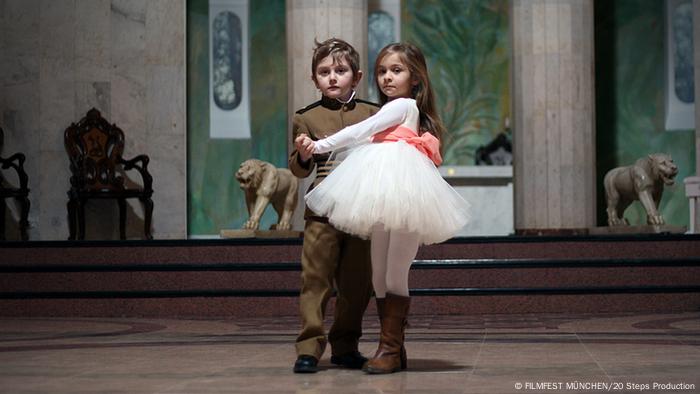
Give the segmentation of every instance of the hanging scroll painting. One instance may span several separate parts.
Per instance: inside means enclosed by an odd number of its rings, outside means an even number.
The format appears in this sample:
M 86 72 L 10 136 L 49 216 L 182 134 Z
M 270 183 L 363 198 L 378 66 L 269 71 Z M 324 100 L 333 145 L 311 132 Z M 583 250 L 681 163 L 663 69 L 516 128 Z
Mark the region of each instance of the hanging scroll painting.
M 251 138 L 250 123 L 250 115 L 248 55 L 248 0 L 209 0 L 209 48 L 210 70 L 210 138 L 221 139 L 247 139 Z

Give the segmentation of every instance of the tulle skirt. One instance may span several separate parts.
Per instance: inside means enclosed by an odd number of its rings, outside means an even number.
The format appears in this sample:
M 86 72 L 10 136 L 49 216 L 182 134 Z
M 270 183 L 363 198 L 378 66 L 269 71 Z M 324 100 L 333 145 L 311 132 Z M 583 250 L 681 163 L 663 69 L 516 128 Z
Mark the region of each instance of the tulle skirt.
M 439 243 L 453 237 L 469 220 L 469 204 L 443 179 L 430 159 L 409 144 L 400 142 L 371 143 L 357 147 L 317 186 L 305 196 L 307 205 L 316 215 L 328 217 L 330 223 L 340 230 L 366 239 L 370 237 L 372 229 L 376 224 L 382 224 L 386 230 L 398 230 L 419 233 L 421 244 Z

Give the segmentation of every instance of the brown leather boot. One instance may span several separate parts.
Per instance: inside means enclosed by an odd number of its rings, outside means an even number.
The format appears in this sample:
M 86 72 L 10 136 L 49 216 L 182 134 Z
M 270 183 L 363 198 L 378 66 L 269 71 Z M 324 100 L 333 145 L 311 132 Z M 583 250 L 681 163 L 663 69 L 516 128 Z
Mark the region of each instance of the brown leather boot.
M 385 298 L 375 298 L 378 315 L 380 323 L 380 328 L 384 314 L 385 302 Z M 407 356 L 405 347 L 402 343 L 405 342 L 405 335 L 401 336 L 404 340 L 402 341 L 401 352 L 400 356 L 401 358 L 401 370 L 407 369 Z M 405 327 L 407 326 L 407 322 L 408 321 L 404 320 L 404 325 L 403 330 L 405 333 Z
M 377 299 L 378 311 L 381 317 L 381 333 L 379 346 L 373 358 L 368 361 L 364 369 L 366 373 L 375 374 L 380 374 L 396 372 L 406 368 L 406 357 L 404 345 L 404 332 L 411 298 L 387 293 L 386 297 L 383 302 Z

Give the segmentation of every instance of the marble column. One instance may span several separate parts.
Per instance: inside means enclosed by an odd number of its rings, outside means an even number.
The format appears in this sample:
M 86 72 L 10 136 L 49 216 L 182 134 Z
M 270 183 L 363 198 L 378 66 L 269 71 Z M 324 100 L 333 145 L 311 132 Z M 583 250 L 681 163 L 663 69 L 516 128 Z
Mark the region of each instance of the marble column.
M 315 45 L 315 40 L 320 41 L 333 37 L 341 38 L 354 46 L 360 55 L 362 71 L 367 69 L 367 2 L 363 0 L 288 0 L 286 4 L 288 73 L 288 112 L 290 116 L 288 131 L 288 148 L 291 153 L 291 116 L 297 110 L 319 99 L 320 95 L 311 79 L 311 59 Z M 294 216 L 293 223 L 294 228 L 303 229 L 304 194 L 314 175 L 301 182 L 299 204 Z M 365 97 L 367 78 L 365 74 L 358 90 L 358 97 Z
M 595 225 L 596 212 L 594 82 L 594 47 L 593 0 L 514 0 L 511 4 L 511 25 L 513 52 L 512 75 L 513 97 L 515 229 L 517 233 L 561 233 L 580 230 Z
M 693 1 L 693 28 L 694 56 L 695 106 L 695 150 L 696 154 L 695 173 L 696 176 L 700 176 L 700 132 L 698 129 L 700 125 L 700 109 L 698 105 L 698 99 L 700 96 L 700 1 Z
M 695 91 L 695 151 L 696 155 L 695 168 L 695 176 L 685 177 L 684 182 L 686 191 L 686 195 L 689 199 L 689 232 L 694 233 L 700 233 L 700 131 L 697 130 L 700 125 L 700 109 L 698 105 L 698 99 L 700 96 L 700 1 L 693 1 L 693 31 L 694 53 L 694 69 Z

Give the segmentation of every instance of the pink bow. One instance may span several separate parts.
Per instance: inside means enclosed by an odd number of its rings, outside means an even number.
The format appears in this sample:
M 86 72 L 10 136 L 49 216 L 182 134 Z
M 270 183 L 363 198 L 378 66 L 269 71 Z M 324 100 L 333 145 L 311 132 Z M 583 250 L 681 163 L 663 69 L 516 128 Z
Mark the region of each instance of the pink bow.
M 413 146 L 426 156 L 437 166 L 441 165 L 442 161 L 442 158 L 440 154 L 440 142 L 432 133 L 424 132 L 421 136 L 417 136 L 416 133 L 409 128 L 402 126 L 397 126 L 388 129 L 373 136 L 372 141 L 375 142 L 395 142 L 401 140 Z

